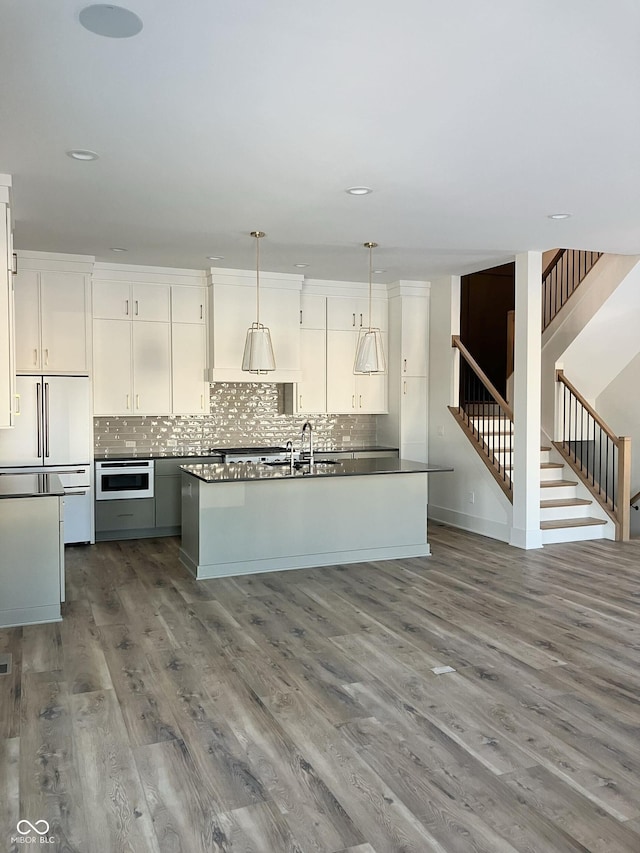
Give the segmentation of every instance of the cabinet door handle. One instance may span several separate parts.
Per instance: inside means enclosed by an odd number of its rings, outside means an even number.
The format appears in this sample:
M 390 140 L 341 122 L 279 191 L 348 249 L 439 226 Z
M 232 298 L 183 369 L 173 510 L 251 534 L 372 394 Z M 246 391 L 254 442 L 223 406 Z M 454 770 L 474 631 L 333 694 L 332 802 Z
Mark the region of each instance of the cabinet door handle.
M 203 318 L 203 304 L 200 304 L 200 320 L 204 319 Z
M 403 361 L 403 372 L 406 373 L 407 371 L 407 361 L 406 357 Z
M 12 255 L 12 270 L 11 270 L 13 275 L 17 275 L 18 271 L 18 258 L 17 253 L 14 252 Z
M 126 409 L 129 410 L 130 408 L 130 395 L 128 394 L 126 394 Z
M 403 383 L 403 395 L 406 395 L 407 393 L 407 384 L 405 380 Z
M 352 395 L 352 408 L 355 408 L 355 395 Z
M 48 366 L 49 358 L 49 352 L 48 348 L 45 348 L 45 366 Z
M 18 417 L 21 413 L 21 405 L 20 394 L 15 394 L 16 406 L 14 414 Z
M 128 316 L 129 316 L 129 299 L 126 299 L 125 302 L 125 315 Z
M 34 350 L 34 365 L 37 365 L 38 361 L 38 351 L 36 347 Z
M 353 318 L 352 324 L 354 328 L 356 324 L 356 315 L 354 312 L 352 316 Z
M 362 395 L 359 395 L 359 407 L 362 408 Z
M 303 312 L 301 308 L 300 310 L 300 317 L 299 322 L 301 326 L 303 322 Z
M 135 316 L 138 316 L 139 312 L 139 305 L 138 300 L 135 300 Z
M 140 395 L 138 394 L 135 395 L 136 401 L 136 409 L 139 410 L 140 406 Z
M 204 396 L 202 393 L 200 396 L 201 406 L 201 410 L 204 410 Z
M 360 327 L 364 326 L 363 325 L 363 315 L 364 314 L 360 313 Z
M 299 396 L 299 409 L 302 410 L 303 403 L 302 400 L 303 399 L 301 393 Z

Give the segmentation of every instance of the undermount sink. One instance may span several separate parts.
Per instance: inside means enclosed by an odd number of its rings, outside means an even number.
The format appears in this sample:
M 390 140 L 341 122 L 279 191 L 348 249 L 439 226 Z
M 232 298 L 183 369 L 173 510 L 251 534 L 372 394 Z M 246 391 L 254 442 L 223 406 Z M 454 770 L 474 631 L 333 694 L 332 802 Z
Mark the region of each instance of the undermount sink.
M 313 469 L 318 468 L 335 466 L 343 464 L 342 462 L 337 460 L 314 460 L 313 465 Z M 281 467 L 290 466 L 290 460 L 284 460 L 282 461 L 272 461 L 261 463 L 267 466 L 274 467 Z M 297 470 L 301 470 L 310 466 L 309 460 L 294 460 L 294 468 Z

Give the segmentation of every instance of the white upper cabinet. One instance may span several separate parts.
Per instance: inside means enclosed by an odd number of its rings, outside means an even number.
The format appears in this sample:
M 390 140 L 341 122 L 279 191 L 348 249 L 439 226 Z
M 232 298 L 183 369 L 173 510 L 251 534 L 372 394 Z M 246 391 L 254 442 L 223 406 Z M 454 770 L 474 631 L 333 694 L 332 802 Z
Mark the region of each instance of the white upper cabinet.
M 428 302 L 426 298 L 407 296 L 402 299 L 401 314 L 401 324 L 398 330 L 401 338 L 401 369 L 403 374 L 407 376 L 427 376 L 428 358 Z
M 386 331 L 388 326 L 387 321 L 387 300 L 379 297 L 373 297 L 371 301 L 371 322 L 369 322 L 369 295 L 360 297 L 334 296 L 327 298 L 327 330 L 356 330 L 370 326 Z
M 98 416 L 111 415 L 128 415 L 167 414 L 171 412 L 171 369 L 170 324 L 143 321 L 136 323 L 126 320 L 110 320 L 96 319 L 94 323 L 94 414 Z
M 46 373 L 88 373 L 90 368 L 89 325 L 89 277 L 84 272 L 40 270 L 20 265 L 15 280 L 16 344 L 16 367 L 18 371 L 29 372 L 36 370 Z M 24 263 L 34 262 L 32 257 Z
M 276 366 L 275 371 L 259 375 L 242 371 L 242 361 L 247 330 L 256 319 L 256 289 L 255 272 L 213 270 L 209 278 L 210 354 L 209 381 L 254 382 L 292 382 L 300 380 L 300 321 L 302 276 L 268 273 L 260 274 L 260 322 L 270 328 Z
M 0 175 L 0 428 L 12 427 L 14 423 L 16 398 L 15 379 L 14 307 L 13 282 L 12 270 L 13 266 L 10 196 L 11 178 L 7 175 Z
M 172 322 L 172 397 L 174 414 L 202 414 L 209 411 L 209 384 L 205 381 L 206 363 L 206 331 L 204 325 Z
M 305 293 L 304 288 L 301 297 L 300 324 L 302 329 L 325 330 L 327 327 L 327 298 L 321 295 Z
M 93 317 L 101 319 L 124 319 L 154 322 L 170 322 L 171 291 L 170 286 L 159 284 L 133 283 L 122 281 L 113 281 L 100 280 L 94 281 L 93 290 Z
M 201 287 L 181 286 L 171 286 L 171 315 L 173 323 L 182 323 L 205 324 L 206 310 L 206 288 Z
M 369 301 L 368 297 L 333 296 L 327 297 L 327 411 L 333 413 L 364 414 L 379 414 L 387 412 L 387 373 L 367 375 L 354 374 L 355 355 L 360 329 L 370 326 L 382 329 L 384 351 L 388 353 L 388 339 L 387 300 L 379 297 L 371 298 L 371 324 L 369 324 Z

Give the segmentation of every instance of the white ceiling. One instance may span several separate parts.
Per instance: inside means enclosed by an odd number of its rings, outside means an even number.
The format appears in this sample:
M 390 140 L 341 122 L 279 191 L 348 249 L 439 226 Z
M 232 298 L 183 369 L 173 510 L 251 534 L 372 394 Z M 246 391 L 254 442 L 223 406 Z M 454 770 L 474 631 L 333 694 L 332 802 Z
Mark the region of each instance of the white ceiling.
M 77 15 L 90 0 L 2 0 L 0 15 L 0 171 L 14 175 L 15 241 L 19 248 L 90 254 L 107 261 L 199 268 L 210 266 L 206 255 L 223 255 L 222 267 L 252 268 L 255 249 L 249 230 L 265 229 L 262 268 L 297 273 L 292 264 L 306 261 L 309 278 L 367 279 L 366 239 L 379 242 L 373 264 L 388 271 L 377 280 L 424 279 L 440 272 L 458 273 L 508 260 L 515 251 L 561 246 L 640 254 L 640 4 L 635 0 L 329 0 L 118 0 L 141 17 L 145 27 L 135 39 L 106 39 L 82 29 Z M 101 154 L 96 162 L 76 162 L 64 155 L 69 148 L 89 148 Z M 343 191 L 353 185 L 371 186 L 374 194 L 352 198 Z M 546 218 L 557 211 L 574 214 L 559 223 Z M 128 247 L 127 255 L 111 253 L 112 246 Z

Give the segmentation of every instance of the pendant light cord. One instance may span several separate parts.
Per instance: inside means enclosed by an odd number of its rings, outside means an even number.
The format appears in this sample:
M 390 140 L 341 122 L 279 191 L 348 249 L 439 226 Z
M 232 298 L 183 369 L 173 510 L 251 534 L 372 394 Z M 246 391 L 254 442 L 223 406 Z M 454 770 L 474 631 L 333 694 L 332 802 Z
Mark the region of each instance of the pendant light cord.
M 369 249 L 369 325 L 368 327 L 371 332 L 372 312 L 372 248 L 373 248 L 370 244 Z
M 256 319 L 259 327 L 260 322 L 260 272 L 259 274 L 260 266 L 260 239 L 257 233 L 256 238 Z

